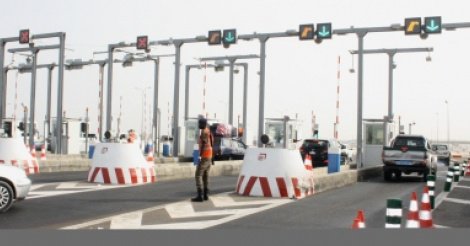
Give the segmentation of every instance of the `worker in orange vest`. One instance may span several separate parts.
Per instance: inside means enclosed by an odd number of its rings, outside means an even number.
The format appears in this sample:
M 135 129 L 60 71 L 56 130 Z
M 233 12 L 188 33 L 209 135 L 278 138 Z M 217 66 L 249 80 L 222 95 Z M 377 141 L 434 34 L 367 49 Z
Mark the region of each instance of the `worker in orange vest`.
M 194 202 L 201 202 L 208 199 L 208 195 L 209 191 L 208 187 L 209 179 L 209 174 L 210 168 L 212 163 L 213 153 L 212 149 L 214 140 L 212 135 L 209 129 L 206 119 L 201 117 L 198 122 L 199 127 L 200 131 L 200 136 L 198 141 L 199 149 L 199 161 L 196 169 L 195 176 L 197 192 L 197 196 L 191 199 Z

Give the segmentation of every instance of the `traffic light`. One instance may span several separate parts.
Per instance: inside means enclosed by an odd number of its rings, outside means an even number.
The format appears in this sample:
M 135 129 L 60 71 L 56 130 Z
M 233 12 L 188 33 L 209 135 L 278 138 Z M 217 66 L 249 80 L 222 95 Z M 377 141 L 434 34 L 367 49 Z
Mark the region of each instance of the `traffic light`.
M 136 48 L 140 50 L 148 50 L 148 36 L 138 36 L 137 39 L 136 44 Z
M 20 30 L 19 35 L 19 43 L 21 44 L 25 44 L 29 43 L 30 39 L 29 29 L 23 29 L 25 30 Z
M 421 34 L 421 18 L 406 18 L 405 21 L 405 27 L 404 25 L 406 35 L 415 34 Z
M 236 29 L 225 29 L 227 30 L 223 30 L 223 43 L 224 45 L 228 45 L 235 44 L 237 42 Z
M 222 42 L 222 34 L 220 30 L 213 30 L 208 32 L 208 44 L 211 45 L 220 45 Z
M 439 16 L 435 16 L 433 17 L 425 17 L 424 20 L 424 32 L 429 34 L 440 33 L 441 33 L 442 29 L 442 25 L 441 17 Z
M 318 24 L 317 25 L 317 39 L 331 39 L 332 35 L 332 24 L 330 23 L 320 23 Z
M 25 130 L 25 126 L 24 122 L 19 122 L 19 124 L 18 128 L 20 131 L 24 131 Z
M 302 24 L 304 25 L 299 25 L 299 40 L 310 40 L 314 39 L 314 25 L 312 24 Z

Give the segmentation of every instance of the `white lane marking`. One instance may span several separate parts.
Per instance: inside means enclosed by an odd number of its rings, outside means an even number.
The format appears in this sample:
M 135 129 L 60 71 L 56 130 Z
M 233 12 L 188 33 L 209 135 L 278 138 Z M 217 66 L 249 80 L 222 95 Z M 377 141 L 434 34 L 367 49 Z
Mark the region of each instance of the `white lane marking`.
M 456 188 L 461 188 L 466 189 L 470 189 L 470 186 L 467 186 L 457 185 L 453 187 Z
M 443 200 L 450 202 L 464 204 L 470 204 L 470 200 L 459 199 L 453 198 L 446 198 Z
M 121 188 L 140 185 L 141 184 L 133 185 L 104 185 L 96 183 L 89 183 L 84 181 L 82 182 L 61 182 L 49 183 L 33 185 L 30 190 L 26 199 L 34 199 L 46 197 L 57 196 L 61 195 L 81 193 L 86 192 L 90 192 L 98 190 L 103 190 L 110 189 Z M 54 188 L 49 190 L 37 190 L 50 185 L 58 185 Z
M 452 228 L 450 227 L 441 225 L 433 224 L 434 228 L 438 228 L 442 229 L 447 228 Z
M 60 229 L 83 229 L 95 225 L 111 221 L 110 229 L 204 229 L 218 225 L 266 210 L 292 202 L 294 201 L 290 199 L 284 199 L 266 198 L 265 200 L 249 201 L 245 201 L 237 202 L 232 199 L 235 204 L 231 204 L 228 207 L 244 205 L 255 205 L 266 204 L 263 206 L 254 208 L 234 209 L 220 209 L 209 211 L 204 211 L 196 212 L 193 207 L 194 203 L 183 201 L 154 207 L 122 214 L 87 222 L 81 224 L 68 226 Z M 213 219 L 175 223 L 171 223 L 159 224 L 158 221 L 153 221 L 154 224 L 146 225 L 140 225 L 144 213 L 155 211 L 164 208 L 171 218 L 181 219 L 186 218 L 194 218 L 206 216 L 226 216 L 219 219 Z M 212 200 L 222 197 L 224 197 L 218 201 L 223 200 L 227 201 L 228 192 L 220 194 L 211 196 Z M 219 209 L 221 204 L 219 203 Z

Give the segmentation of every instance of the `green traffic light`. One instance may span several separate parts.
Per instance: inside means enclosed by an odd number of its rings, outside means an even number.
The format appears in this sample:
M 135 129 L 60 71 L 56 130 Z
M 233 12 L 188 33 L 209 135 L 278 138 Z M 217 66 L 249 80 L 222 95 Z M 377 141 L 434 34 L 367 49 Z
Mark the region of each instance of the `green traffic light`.
M 426 33 L 441 33 L 442 29 L 442 21 L 440 16 L 435 16 L 437 17 L 425 17 L 425 29 L 424 29 Z

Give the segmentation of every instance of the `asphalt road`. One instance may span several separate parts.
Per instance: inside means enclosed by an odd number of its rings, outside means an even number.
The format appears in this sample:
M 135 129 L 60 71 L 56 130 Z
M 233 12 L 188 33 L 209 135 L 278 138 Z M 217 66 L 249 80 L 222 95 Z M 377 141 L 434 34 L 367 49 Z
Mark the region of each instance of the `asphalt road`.
M 364 210 L 367 228 L 384 228 L 386 199 L 391 198 L 402 199 L 405 217 L 412 191 L 418 192 L 419 200 L 425 184 L 418 176 L 404 176 L 401 180 L 386 183 L 380 178 L 313 195 L 303 199 L 297 200 L 254 198 L 246 198 L 233 194 L 237 177 L 212 177 L 212 197 L 210 202 L 194 204 L 189 202 L 189 198 L 195 195 L 194 180 L 190 179 L 170 181 L 160 181 L 153 184 L 113 188 L 115 187 L 98 186 L 81 190 L 83 184 L 86 179 L 87 172 L 68 172 L 66 173 L 47 173 L 31 176 L 34 185 L 42 186 L 35 191 L 59 189 L 58 182 L 62 184 L 61 194 L 42 197 L 32 197 L 15 204 L 9 212 L 0 215 L 0 229 L 57 229 L 93 221 L 99 221 L 80 228 L 105 228 L 114 229 L 112 225 L 120 221 L 120 226 L 127 226 L 131 229 L 144 227 L 130 227 L 135 218 L 128 218 L 137 215 L 144 226 L 154 225 L 156 220 L 164 220 L 167 224 L 178 223 L 186 228 L 243 229 L 253 228 L 260 229 L 309 229 L 350 228 L 358 210 Z M 443 190 L 446 168 L 440 165 L 436 187 L 437 195 Z M 232 213 L 237 216 L 227 216 L 227 213 Z M 175 210 L 185 210 L 186 214 Z M 148 228 L 167 228 L 158 226 Z M 82 191 L 78 193 L 66 193 L 78 191 Z M 401 223 L 406 224 L 404 218 Z M 438 225 L 441 221 L 435 221 Z

